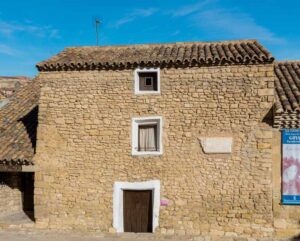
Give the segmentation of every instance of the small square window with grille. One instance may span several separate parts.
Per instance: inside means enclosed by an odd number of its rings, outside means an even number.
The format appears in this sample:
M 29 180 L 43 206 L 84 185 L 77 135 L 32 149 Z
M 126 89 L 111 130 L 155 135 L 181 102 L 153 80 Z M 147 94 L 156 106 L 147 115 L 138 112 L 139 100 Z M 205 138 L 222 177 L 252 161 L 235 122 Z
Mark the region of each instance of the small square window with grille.
M 135 93 L 138 94 L 143 94 L 160 93 L 160 78 L 159 69 L 137 69 L 135 72 Z

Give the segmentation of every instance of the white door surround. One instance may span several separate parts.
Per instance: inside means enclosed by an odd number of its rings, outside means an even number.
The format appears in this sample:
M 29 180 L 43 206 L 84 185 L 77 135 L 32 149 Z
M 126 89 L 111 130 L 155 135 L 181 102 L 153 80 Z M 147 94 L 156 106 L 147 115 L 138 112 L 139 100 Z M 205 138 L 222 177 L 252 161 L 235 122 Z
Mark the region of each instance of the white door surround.
M 114 184 L 113 203 L 113 226 L 116 230 L 118 232 L 124 232 L 123 207 L 123 190 L 152 190 L 153 194 L 153 211 L 152 232 L 154 232 L 156 227 L 158 227 L 159 219 L 160 197 L 160 181 L 158 180 L 150 180 L 152 181 L 136 182 L 115 182 Z

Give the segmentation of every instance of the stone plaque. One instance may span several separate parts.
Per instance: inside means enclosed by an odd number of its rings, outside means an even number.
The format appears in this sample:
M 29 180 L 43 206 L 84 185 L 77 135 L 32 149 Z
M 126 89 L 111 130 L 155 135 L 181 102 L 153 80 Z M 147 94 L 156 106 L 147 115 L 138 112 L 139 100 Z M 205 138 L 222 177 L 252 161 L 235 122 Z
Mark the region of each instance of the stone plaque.
M 203 149 L 204 153 L 209 153 L 207 154 L 214 153 L 231 153 L 232 151 L 232 141 L 233 141 L 232 137 L 202 137 L 204 138 L 199 138 Z

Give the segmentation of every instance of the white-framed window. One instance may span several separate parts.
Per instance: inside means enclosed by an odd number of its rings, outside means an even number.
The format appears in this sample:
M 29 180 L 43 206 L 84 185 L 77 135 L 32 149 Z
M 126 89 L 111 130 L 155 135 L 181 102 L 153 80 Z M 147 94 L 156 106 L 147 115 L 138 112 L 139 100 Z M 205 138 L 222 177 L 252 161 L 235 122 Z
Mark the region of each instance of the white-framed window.
M 156 116 L 152 117 L 148 117 L 132 118 L 132 155 L 160 155 L 163 153 L 162 138 L 162 117 Z
M 149 94 L 160 93 L 160 69 L 158 68 L 137 68 L 134 72 L 134 78 L 135 94 Z

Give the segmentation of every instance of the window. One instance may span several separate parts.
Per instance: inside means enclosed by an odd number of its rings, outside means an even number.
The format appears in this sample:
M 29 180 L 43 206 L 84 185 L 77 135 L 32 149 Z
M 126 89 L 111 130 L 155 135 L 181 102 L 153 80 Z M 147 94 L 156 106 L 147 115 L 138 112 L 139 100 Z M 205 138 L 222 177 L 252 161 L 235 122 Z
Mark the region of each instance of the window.
M 153 77 L 145 77 L 145 80 L 144 85 L 147 86 L 152 87 L 150 88 L 154 89 L 153 84 Z
M 135 72 L 135 94 L 147 94 L 160 93 L 160 69 L 158 68 L 152 68 L 148 69 L 136 69 Z
M 132 155 L 158 155 L 162 154 L 162 117 L 145 117 L 143 118 L 133 118 L 132 125 Z

